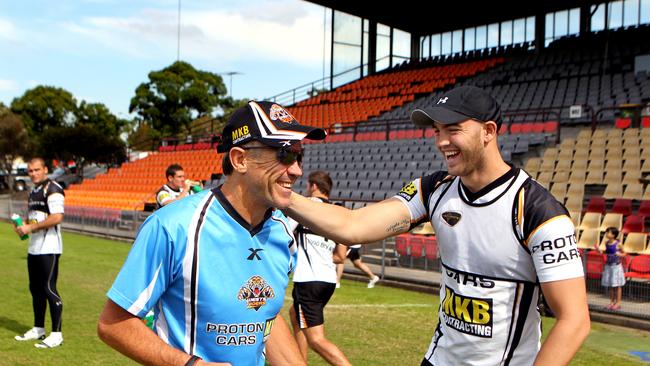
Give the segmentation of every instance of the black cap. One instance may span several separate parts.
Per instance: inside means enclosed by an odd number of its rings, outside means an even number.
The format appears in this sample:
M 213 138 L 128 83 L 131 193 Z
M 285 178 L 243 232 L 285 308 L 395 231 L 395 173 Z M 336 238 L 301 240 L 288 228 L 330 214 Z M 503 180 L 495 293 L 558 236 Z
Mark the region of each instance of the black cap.
M 233 147 L 243 145 L 251 141 L 258 141 L 270 147 L 289 147 L 305 138 L 316 140 L 323 140 L 326 136 L 326 132 L 322 129 L 300 124 L 288 111 L 278 104 L 266 101 L 250 101 L 247 105 L 236 110 L 230 118 L 222 133 L 222 140 L 217 148 L 217 152 L 227 152 Z
M 459 123 L 469 119 L 473 119 L 481 122 L 494 121 L 499 129 L 502 123 L 500 105 L 489 93 L 482 89 L 474 86 L 460 86 L 447 92 L 437 100 L 435 105 L 432 107 L 414 110 L 411 114 L 411 119 L 414 124 L 420 126 L 429 126 L 436 122 L 443 124 L 450 124 Z

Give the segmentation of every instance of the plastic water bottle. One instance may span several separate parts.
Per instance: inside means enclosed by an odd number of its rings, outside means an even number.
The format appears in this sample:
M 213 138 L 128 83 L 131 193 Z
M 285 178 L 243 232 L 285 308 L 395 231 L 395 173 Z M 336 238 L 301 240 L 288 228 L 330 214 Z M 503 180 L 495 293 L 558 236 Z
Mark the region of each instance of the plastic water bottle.
M 14 213 L 14 214 L 11 215 L 11 219 L 16 226 L 17 227 L 23 226 L 23 222 L 21 217 L 20 216 L 20 215 Z M 25 234 L 20 237 L 21 240 L 25 240 L 29 238 L 29 234 Z
M 202 187 L 199 185 L 192 185 L 194 186 L 190 186 L 192 187 L 190 188 L 193 193 L 198 193 L 202 191 Z
M 153 330 L 154 328 L 154 321 L 155 319 L 153 310 L 150 310 L 143 319 L 142 319 L 146 326 L 151 329 Z

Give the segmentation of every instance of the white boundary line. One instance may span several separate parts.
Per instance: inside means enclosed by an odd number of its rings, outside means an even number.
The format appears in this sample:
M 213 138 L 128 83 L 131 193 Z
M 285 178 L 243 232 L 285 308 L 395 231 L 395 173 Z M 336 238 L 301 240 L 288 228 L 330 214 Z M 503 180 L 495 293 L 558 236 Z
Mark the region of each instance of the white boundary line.
M 425 304 L 408 303 L 404 304 L 330 304 L 326 305 L 325 309 L 337 309 L 358 308 L 429 308 L 435 306 L 432 304 Z
M 360 308 L 425 308 L 434 307 L 434 304 L 409 303 L 399 304 L 369 304 L 362 303 L 358 304 L 329 304 L 325 306 L 325 309 L 337 309 Z M 285 297 L 284 303 L 294 302 L 290 297 L 289 297 Z

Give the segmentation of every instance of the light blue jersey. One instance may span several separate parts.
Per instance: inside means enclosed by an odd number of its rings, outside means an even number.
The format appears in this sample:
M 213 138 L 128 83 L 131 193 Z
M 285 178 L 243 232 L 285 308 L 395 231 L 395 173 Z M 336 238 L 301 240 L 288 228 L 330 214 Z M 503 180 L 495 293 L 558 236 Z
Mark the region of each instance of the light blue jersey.
M 253 228 L 243 220 L 218 189 L 200 193 L 170 204 L 152 214 L 142 226 L 124 265 L 107 295 L 114 302 L 132 314 L 142 318 L 153 307 L 156 316 L 155 329 L 159 337 L 172 346 L 211 362 L 229 362 L 235 365 L 264 365 L 264 344 L 270 334 L 274 319 L 282 307 L 286 288 L 296 260 L 295 240 L 287 225 L 287 218 L 278 210 L 269 210 L 263 222 Z

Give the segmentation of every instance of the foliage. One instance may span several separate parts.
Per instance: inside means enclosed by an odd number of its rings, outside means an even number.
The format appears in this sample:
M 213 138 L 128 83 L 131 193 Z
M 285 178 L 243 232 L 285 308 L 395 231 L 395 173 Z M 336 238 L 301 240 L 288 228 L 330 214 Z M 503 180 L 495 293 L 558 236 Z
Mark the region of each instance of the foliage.
M 38 86 L 28 90 L 20 97 L 13 100 L 11 104 L 11 110 L 23 118 L 24 124 L 31 136 L 37 135 L 50 127 L 59 127 L 68 124 L 73 124 L 77 109 L 77 102 L 70 92 L 61 88 L 49 86 Z
M 76 124 L 89 126 L 95 128 L 100 132 L 109 136 L 119 136 L 123 129 L 128 125 L 128 121 L 118 118 L 110 112 L 110 110 L 104 105 L 100 103 L 89 103 L 82 101 L 79 106 L 77 114 Z
M 150 125 L 153 129 L 161 132 L 164 136 L 175 135 L 183 131 L 191 134 L 190 125 L 193 120 L 212 113 L 215 109 L 228 103 L 228 98 L 225 97 L 227 91 L 221 77 L 214 73 L 198 70 L 188 63 L 182 61 L 178 61 L 160 71 L 153 71 L 148 74 L 149 81 L 141 84 L 135 89 L 135 95 L 131 100 L 129 111 L 137 113 L 141 121 Z
M 239 108 L 246 105 L 249 101 L 246 99 L 242 99 L 236 100 L 229 97 L 227 103 L 221 106 L 221 114 L 216 117 L 207 116 L 193 121 L 191 129 L 194 133 L 215 134 L 219 134 L 222 132 L 223 128 L 234 111 Z
M 130 148 L 136 151 L 144 151 L 151 150 L 155 149 L 155 142 L 160 140 L 160 135 L 159 131 L 153 130 L 148 124 L 144 123 L 140 123 L 129 133 L 128 137 L 127 142 Z
M 19 156 L 28 157 L 31 151 L 30 142 L 27 131 L 24 126 L 21 118 L 2 105 L 0 105 L 0 171 L 11 172 L 13 161 Z M 13 179 L 9 173 L 7 182 L 10 187 L 13 185 Z
M 81 166 L 85 163 L 97 162 L 98 163 L 118 164 L 126 161 L 125 143 L 116 135 L 108 135 L 103 133 L 100 129 L 95 127 L 91 124 L 80 124 L 70 127 L 66 126 L 62 127 L 50 128 L 41 134 L 40 143 L 40 149 L 43 153 L 43 157 L 48 158 L 62 160 L 75 160 L 77 166 Z
M 102 163 L 119 163 L 126 159 L 125 143 L 120 139 L 120 135 L 128 122 L 113 115 L 107 107 L 100 103 L 89 103 L 82 100 L 78 105 L 76 100 L 71 93 L 63 89 L 49 86 L 38 86 L 27 91 L 20 97 L 13 100 L 11 107 L 13 112 L 20 115 L 25 122 L 27 130 L 36 147 L 33 153 L 47 159 L 74 160 L 79 168 L 77 173 L 82 175 L 83 163 L 97 162 Z

